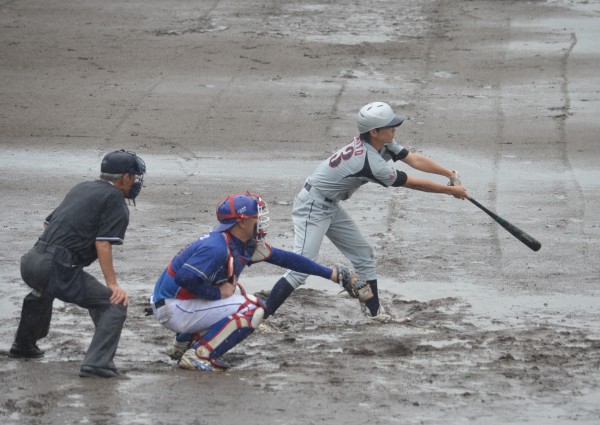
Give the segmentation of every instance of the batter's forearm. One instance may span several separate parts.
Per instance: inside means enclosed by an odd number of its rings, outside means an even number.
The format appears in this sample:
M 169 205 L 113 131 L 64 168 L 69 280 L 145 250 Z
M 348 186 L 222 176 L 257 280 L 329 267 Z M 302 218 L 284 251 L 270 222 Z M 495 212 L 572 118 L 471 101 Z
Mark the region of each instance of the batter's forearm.
M 403 161 L 415 169 L 432 174 L 436 174 L 450 178 L 452 175 L 452 171 L 445 168 L 429 158 L 419 154 L 410 153 Z
M 452 187 L 427 180 L 423 179 L 416 178 L 408 176 L 404 187 L 420 191 L 433 193 L 437 193 L 452 194 Z

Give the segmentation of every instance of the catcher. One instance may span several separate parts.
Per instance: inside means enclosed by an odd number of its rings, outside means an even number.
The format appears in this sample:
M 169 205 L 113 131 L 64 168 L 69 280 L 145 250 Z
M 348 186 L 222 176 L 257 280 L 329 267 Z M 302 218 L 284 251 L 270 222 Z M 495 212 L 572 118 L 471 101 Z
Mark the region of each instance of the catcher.
M 303 273 L 319 276 L 340 284 L 353 297 L 369 298 L 369 287 L 346 267 L 338 266 L 331 268 L 325 267 L 297 254 L 272 247 L 265 242 L 266 230 L 269 220 L 267 206 L 260 196 L 249 193 L 230 195 L 217 205 L 217 218 L 219 223 L 214 229 L 183 249 L 174 257 L 158 279 L 150 301 L 155 315 L 161 325 L 179 334 L 170 355 L 174 358 L 180 357 L 177 364 L 184 369 L 207 371 L 217 371 L 229 367 L 219 358 L 225 353 L 252 333 L 269 313 L 262 300 L 245 292 L 238 279 L 245 267 L 263 261 Z

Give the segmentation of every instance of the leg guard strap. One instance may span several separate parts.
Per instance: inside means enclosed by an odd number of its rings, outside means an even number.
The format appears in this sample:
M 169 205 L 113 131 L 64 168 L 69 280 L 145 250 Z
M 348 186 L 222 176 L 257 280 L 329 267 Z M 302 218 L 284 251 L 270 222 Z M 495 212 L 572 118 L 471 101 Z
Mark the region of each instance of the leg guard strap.
M 258 307 L 255 309 L 249 310 L 243 313 L 236 313 L 221 320 L 213 325 L 193 346 L 198 356 L 202 358 L 215 358 L 221 356 L 243 340 L 254 331 L 262 321 L 264 314 L 264 308 Z

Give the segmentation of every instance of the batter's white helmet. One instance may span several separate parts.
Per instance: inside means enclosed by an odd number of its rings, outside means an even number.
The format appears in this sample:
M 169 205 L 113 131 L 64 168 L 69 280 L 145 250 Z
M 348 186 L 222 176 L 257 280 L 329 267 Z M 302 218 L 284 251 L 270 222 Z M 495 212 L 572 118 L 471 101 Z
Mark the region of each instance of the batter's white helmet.
M 383 102 L 372 102 L 362 107 L 358 114 L 357 122 L 358 130 L 360 134 L 368 132 L 374 129 L 386 127 L 397 127 L 403 122 L 405 118 L 401 116 L 396 116 L 390 106 Z

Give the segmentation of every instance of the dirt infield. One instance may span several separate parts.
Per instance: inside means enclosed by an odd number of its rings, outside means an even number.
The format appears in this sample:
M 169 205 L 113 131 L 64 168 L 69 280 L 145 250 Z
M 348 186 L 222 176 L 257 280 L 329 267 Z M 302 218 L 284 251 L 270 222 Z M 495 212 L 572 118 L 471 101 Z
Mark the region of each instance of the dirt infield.
M 317 424 L 600 424 L 600 267 L 598 263 L 600 181 L 598 144 L 600 1 L 445 1 L 441 0 L 221 1 L 67 2 L 63 0 L 0 0 L 0 180 L 1 184 L 0 307 L 0 424 Z M 143 312 L 155 281 L 172 256 L 184 245 L 215 225 L 214 205 L 223 195 L 248 190 L 264 195 L 272 217 L 268 240 L 275 247 L 292 249 L 291 205 L 304 180 L 319 162 L 354 136 L 356 112 L 364 103 L 383 99 L 409 118 L 397 131 L 400 143 L 458 171 L 473 197 L 541 241 L 542 250 L 533 253 L 470 203 L 432 194 L 367 185 L 345 204 L 375 248 L 384 303 L 396 314 L 413 318 L 407 325 L 371 325 L 361 316 L 357 304 L 329 282 L 311 277 L 262 329 L 225 356 L 235 366 L 223 374 L 183 372 L 164 354 L 173 336 Z M 85 310 L 56 301 L 50 335 L 39 343 L 47 352 L 42 360 L 20 361 L 6 357 L 17 326 L 22 298 L 29 292 L 19 276 L 19 260 L 40 234 L 43 220 L 76 182 L 97 177 L 100 159 L 107 151 L 121 147 L 136 151 L 147 163 L 148 173 L 123 246 L 115 249 L 115 267 L 132 301 L 115 361 L 125 380 L 79 379 L 78 371 L 94 327 Z M 262 263 L 247 270 L 242 280 L 253 292 L 268 291 L 284 270 Z M 323 264 L 348 263 L 329 242 L 324 244 L 320 259 Z

